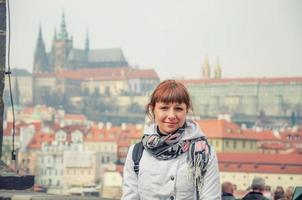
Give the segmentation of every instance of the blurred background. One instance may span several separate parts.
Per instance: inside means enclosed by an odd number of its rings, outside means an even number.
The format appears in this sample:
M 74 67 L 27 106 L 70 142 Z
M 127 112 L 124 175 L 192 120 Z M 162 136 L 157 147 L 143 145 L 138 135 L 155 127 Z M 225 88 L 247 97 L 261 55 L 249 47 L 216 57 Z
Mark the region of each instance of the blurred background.
M 7 29 L 11 30 L 6 35 L 7 55 L 6 68 L 11 70 L 11 88 L 7 76 L 3 93 L 4 110 L 3 125 L 3 139 L 1 160 L 11 169 L 25 175 L 35 175 L 34 190 L 51 194 L 62 194 L 82 196 L 95 196 L 114 199 L 120 199 L 124 164 L 129 146 L 141 139 L 145 120 L 145 107 L 153 90 L 160 81 L 167 79 L 177 79 L 187 86 L 193 101 L 193 112 L 189 117 L 197 121 L 218 153 L 221 182 L 229 181 L 234 184 L 236 197 L 240 198 L 248 191 L 252 180 L 256 175 L 266 179 L 268 197 L 281 188 L 285 196 L 302 183 L 302 55 L 302 2 L 298 0 L 285 1 L 281 0 L 235 0 L 231 1 L 217 0 L 198 0 L 184 1 L 178 0 L 154 1 L 129 0 L 125 1 L 113 0 L 109 1 L 101 0 L 74 1 L 68 0 L 30 0 L 24 1 L 10 0 L 7 4 Z M 18 160 L 12 160 L 11 151 L 16 151 Z M 13 106 L 10 99 L 10 93 L 13 97 Z

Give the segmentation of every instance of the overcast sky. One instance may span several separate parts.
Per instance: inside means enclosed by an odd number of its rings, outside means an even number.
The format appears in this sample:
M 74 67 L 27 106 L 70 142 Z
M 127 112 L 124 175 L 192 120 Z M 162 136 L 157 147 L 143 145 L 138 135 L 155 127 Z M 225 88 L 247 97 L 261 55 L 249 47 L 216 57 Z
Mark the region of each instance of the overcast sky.
M 68 33 L 74 37 L 74 48 L 84 48 L 87 27 L 90 33 L 90 49 L 117 48 L 122 48 L 125 56 L 130 64 L 142 68 L 154 68 L 162 79 L 175 77 L 194 78 L 201 78 L 201 66 L 207 54 L 211 66 L 214 66 L 219 56 L 223 77 L 247 77 L 302 76 L 302 0 L 297 0 L 84 0 L 9 0 L 11 37 L 10 64 L 12 68 L 25 68 L 32 72 L 34 51 L 40 23 L 47 52 L 50 49 L 55 27 L 59 30 L 63 10 L 65 14 Z

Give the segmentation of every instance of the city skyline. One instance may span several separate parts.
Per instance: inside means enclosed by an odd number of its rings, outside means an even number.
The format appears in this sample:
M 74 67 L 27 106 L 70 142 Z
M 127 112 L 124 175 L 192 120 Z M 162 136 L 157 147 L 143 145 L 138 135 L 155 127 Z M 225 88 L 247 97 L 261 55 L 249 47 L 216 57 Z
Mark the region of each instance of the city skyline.
M 116 0 L 108 2 L 90 0 L 85 4 L 68 0 L 40 1 L 34 0 L 22 1 L 10 0 L 10 23 L 11 35 L 10 64 L 11 68 L 23 68 L 32 71 L 34 51 L 38 35 L 39 25 L 42 25 L 42 32 L 47 51 L 50 50 L 55 28 L 59 30 L 62 14 L 65 13 L 68 34 L 73 35 L 75 48 L 84 48 L 87 29 L 89 33 L 91 49 L 114 48 L 121 48 L 130 65 L 142 68 L 154 68 L 157 72 L 161 79 L 177 77 L 192 78 L 201 78 L 201 67 L 207 54 L 212 69 L 216 63 L 216 59 L 219 57 L 223 77 L 259 77 L 302 76 L 301 58 L 302 46 L 302 25 L 302 19 L 299 9 L 302 5 L 299 0 L 287 1 L 249 1 L 235 1 L 229 2 L 221 0 L 209 1 L 197 1 L 193 0 L 188 3 L 180 1 L 162 1 L 143 2 L 136 0 L 120 1 Z

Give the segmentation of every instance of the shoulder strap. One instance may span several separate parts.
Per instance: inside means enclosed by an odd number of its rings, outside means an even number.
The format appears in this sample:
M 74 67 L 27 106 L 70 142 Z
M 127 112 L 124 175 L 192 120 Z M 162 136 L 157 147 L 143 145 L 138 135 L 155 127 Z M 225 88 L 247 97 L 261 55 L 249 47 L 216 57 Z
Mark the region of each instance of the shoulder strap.
M 143 153 L 144 147 L 142 141 L 139 141 L 141 142 L 135 144 L 134 147 L 133 151 L 132 152 L 132 158 L 134 163 L 134 167 L 133 167 L 136 174 L 138 175 L 139 171 L 139 164 Z

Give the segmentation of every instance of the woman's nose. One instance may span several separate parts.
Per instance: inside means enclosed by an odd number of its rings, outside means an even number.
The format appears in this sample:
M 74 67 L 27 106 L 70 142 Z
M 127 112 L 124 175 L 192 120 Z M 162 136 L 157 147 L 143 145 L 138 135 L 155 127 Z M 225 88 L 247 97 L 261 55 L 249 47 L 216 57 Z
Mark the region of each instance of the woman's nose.
M 172 110 L 169 110 L 168 114 L 168 118 L 171 119 L 175 119 L 175 114 L 174 110 L 170 109 Z

